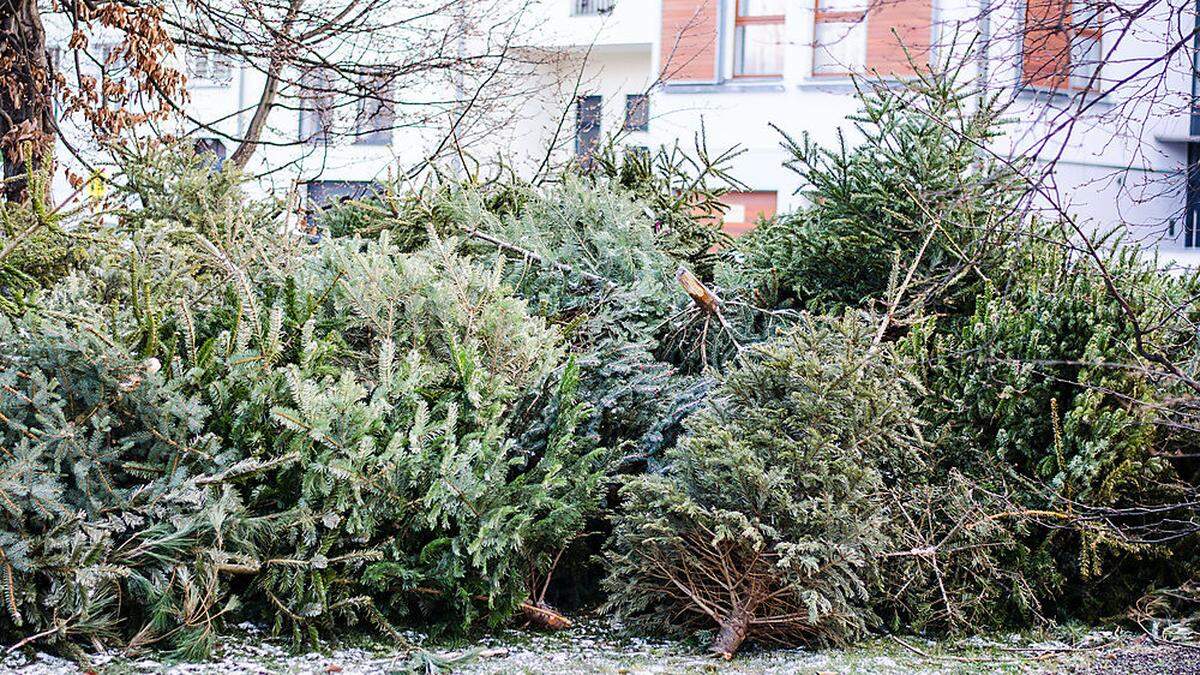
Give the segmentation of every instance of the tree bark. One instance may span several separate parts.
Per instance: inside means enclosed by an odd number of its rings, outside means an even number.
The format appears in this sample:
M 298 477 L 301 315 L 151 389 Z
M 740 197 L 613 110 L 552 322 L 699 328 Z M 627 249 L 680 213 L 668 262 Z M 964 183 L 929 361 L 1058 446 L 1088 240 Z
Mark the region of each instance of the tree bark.
M 709 650 L 727 660 L 731 659 L 748 636 L 752 612 L 749 607 L 739 607 L 728 618 L 721 623 L 719 631 L 714 640 Z
M 566 617 L 541 603 L 535 604 L 528 602 L 523 602 L 517 607 L 521 614 L 530 624 L 546 630 L 564 630 L 572 627 L 573 623 Z M 417 587 L 412 590 L 422 594 L 436 596 L 445 596 L 444 592 L 430 587 Z M 487 601 L 487 596 L 477 595 L 473 598 L 480 601 Z
M 255 111 L 247 130 L 229 161 L 240 170 L 244 167 L 256 150 L 279 88 L 280 80 L 283 70 L 289 60 L 288 55 L 292 53 L 293 46 L 290 35 L 298 13 L 306 0 L 290 0 L 288 11 L 275 37 L 276 41 L 268 66 L 266 82 Z
M 277 56 L 273 56 L 268 69 L 267 77 L 262 94 L 247 130 L 236 149 L 230 158 L 229 162 L 239 169 L 244 168 L 256 149 L 269 114 L 272 108 L 279 82 L 279 76 L 282 69 L 282 60 Z
M 524 618 L 532 625 L 544 630 L 557 631 L 570 628 L 573 624 L 569 619 L 542 603 L 535 604 L 526 602 L 521 604 L 519 608 Z
M 27 165 L 40 169 L 53 157 L 54 135 L 52 73 L 47 53 L 45 32 L 36 0 L 0 0 L 0 149 L 3 153 L 4 197 L 6 201 L 21 201 L 28 197 Z
M 683 267 L 678 267 L 676 274 L 676 280 L 685 291 L 700 308 L 710 314 L 720 315 L 719 301 L 716 295 L 706 286 L 690 271 Z

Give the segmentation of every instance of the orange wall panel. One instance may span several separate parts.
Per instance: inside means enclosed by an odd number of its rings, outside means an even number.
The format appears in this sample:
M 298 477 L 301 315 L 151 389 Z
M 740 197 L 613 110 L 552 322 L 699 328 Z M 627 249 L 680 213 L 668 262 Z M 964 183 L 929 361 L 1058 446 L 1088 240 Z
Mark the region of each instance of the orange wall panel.
M 660 50 L 660 69 L 665 82 L 714 82 L 717 78 L 718 25 L 720 14 L 718 0 L 662 0 L 662 30 Z
M 1027 0 L 1026 11 L 1026 22 L 1023 46 L 1023 72 L 1025 84 L 1053 88 L 1066 88 L 1069 81 L 1070 63 L 1069 14 L 1070 4 L 1065 0 Z
M 879 0 L 871 3 L 867 19 L 867 68 L 885 76 L 901 76 L 914 74 L 914 68 L 908 57 L 918 66 L 928 63 L 931 51 L 933 16 L 932 0 Z
M 742 235 L 752 229 L 760 218 L 769 218 L 775 215 L 777 208 L 777 193 L 773 191 L 750 191 L 748 192 L 730 192 L 724 195 L 720 200 L 731 208 L 726 214 L 723 226 L 724 231 L 735 237 Z

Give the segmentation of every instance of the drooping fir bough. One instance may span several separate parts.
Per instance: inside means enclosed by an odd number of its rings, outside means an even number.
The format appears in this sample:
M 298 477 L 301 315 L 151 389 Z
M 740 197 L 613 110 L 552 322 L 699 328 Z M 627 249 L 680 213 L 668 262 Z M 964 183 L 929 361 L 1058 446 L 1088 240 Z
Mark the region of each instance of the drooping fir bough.
M 630 479 L 621 492 L 627 500 L 617 518 L 609 557 L 608 606 L 636 625 L 681 631 L 716 630 L 711 650 L 728 658 L 747 640 L 795 645 L 844 641 L 862 633 L 871 618 L 868 590 L 879 569 L 875 553 L 883 548 L 888 506 L 883 493 L 887 476 L 909 470 L 918 460 L 922 440 L 912 401 L 913 378 L 889 345 L 872 345 L 872 325 L 856 313 L 837 319 L 807 317 L 778 339 L 758 349 L 747 364 L 726 377 L 705 408 L 688 421 L 685 440 L 667 454 L 667 472 Z
M 200 481 L 201 471 L 233 462 L 233 457 L 204 426 L 208 411 L 196 395 L 168 379 L 155 359 L 141 360 L 86 323 L 31 317 L 14 323 L 0 317 L 0 483 L 0 589 L 5 609 L 0 628 L 4 643 L 79 654 L 77 645 L 153 644 L 191 658 L 209 652 L 216 640 L 214 623 L 227 597 L 221 570 L 252 551 L 257 529 L 223 480 Z

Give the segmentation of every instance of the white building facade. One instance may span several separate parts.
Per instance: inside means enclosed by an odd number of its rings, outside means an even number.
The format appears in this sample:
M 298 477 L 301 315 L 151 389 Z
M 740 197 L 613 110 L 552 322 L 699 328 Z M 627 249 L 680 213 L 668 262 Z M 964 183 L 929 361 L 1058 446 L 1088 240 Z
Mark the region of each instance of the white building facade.
M 403 173 L 440 148 L 442 158 L 466 154 L 484 163 L 498 156 L 519 171 L 534 171 L 549 160 L 568 161 L 611 135 L 630 147 L 689 146 L 703 127 L 709 149 L 739 146 L 732 173 L 748 187 L 730 195 L 729 228 L 742 231 L 761 216 L 800 207 L 800 177 L 785 168 L 778 128 L 795 137 L 806 131 L 817 142 L 833 145 L 841 128 L 855 141 L 848 117 L 856 112 L 855 77 L 868 76 L 901 80 L 929 63 L 961 66 L 959 79 L 980 95 L 998 95 L 1012 121 L 989 151 L 1048 168 L 1045 192 L 1081 219 L 1100 227 L 1124 221 L 1172 256 L 1183 258 L 1199 247 L 1200 182 L 1195 171 L 1200 121 L 1193 113 L 1195 43 L 1178 46 L 1196 27 L 1196 11 L 1160 0 L 1150 5 L 1119 0 L 1094 5 L 1070 0 L 540 0 L 535 4 L 512 0 L 527 9 L 535 27 L 523 48 L 546 56 L 530 77 L 541 79 L 498 126 L 464 148 L 446 146 L 447 120 L 393 128 L 394 110 L 375 109 L 351 115 L 350 134 L 325 137 L 321 107 L 303 99 L 281 101 L 248 168 L 272 190 L 299 189 L 315 202 L 364 192 L 378 182 Z M 190 77 L 189 127 L 181 131 L 227 153 L 244 134 L 265 79 L 256 69 L 189 53 L 184 66 Z M 1131 22 L 1124 10 L 1141 12 Z
M 1078 218 L 1097 227 L 1128 222 L 1140 238 L 1156 241 L 1168 256 L 1184 258 L 1200 244 L 1196 228 L 1196 190 L 1188 191 L 1189 148 L 1199 139 L 1192 117 L 1194 44 L 1169 54 L 1175 42 L 1195 29 L 1195 14 L 1161 2 L 1128 24 L 1117 20 L 1121 4 L 1082 5 L 1058 0 L 814 0 L 564 0 L 550 8 L 546 42 L 576 56 L 573 66 L 584 70 L 575 120 L 581 137 L 599 120 L 599 134 L 621 133 L 623 143 L 653 148 L 678 142 L 687 145 L 703 124 L 709 148 L 741 146 L 733 173 L 751 188 L 748 194 L 733 194 L 729 225 L 739 230 L 759 215 L 800 207 L 800 177 L 782 166 L 787 158 L 773 125 L 794 136 L 806 131 L 819 143 L 834 145 L 839 128 L 853 141 L 853 128 L 846 118 L 858 109 L 854 77 L 910 78 L 913 64 L 960 67 L 959 81 L 980 95 L 998 95 L 1010 122 L 990 150 L 1004 157 L 1033 160 L 1032 176 L 1046 168 L 1045 193 Z M 547 142 L 543 127 L 522 136 L 535 146 Z M 627 112 L 636 97 L 638 113 L 631 120 Z

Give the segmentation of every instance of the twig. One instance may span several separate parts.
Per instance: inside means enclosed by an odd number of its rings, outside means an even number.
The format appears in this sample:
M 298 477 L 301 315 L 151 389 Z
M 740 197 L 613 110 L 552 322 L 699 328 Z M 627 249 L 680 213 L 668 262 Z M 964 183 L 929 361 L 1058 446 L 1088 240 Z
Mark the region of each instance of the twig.
M 532 251 L 515 245 L 489 234 L 473 229 L 466 232 L 467 236 L 490 244 L 504 250 L 519 254 L 524 258 L 553 269 L 571 274 L 576 274 L 594 283 L 600 284 L 611 289 L 617 288 L 617 283 L 595 274 L 579 270 L 570 265 L 561 262 L 550 260 Z
M 894 635 L 889 635 L 888 637 L 910 651 L 924 658 L 934 660 L 942 660 L 963 663 L 977 663 L 1000 664 L 1010 665 L 1014 664 L 1021 663 L 1021 660 L 1013 659 L 1000 660 L 990 657 L 970 657 L 950 655 L 937 655 L 931 654 L 913 645 Z

